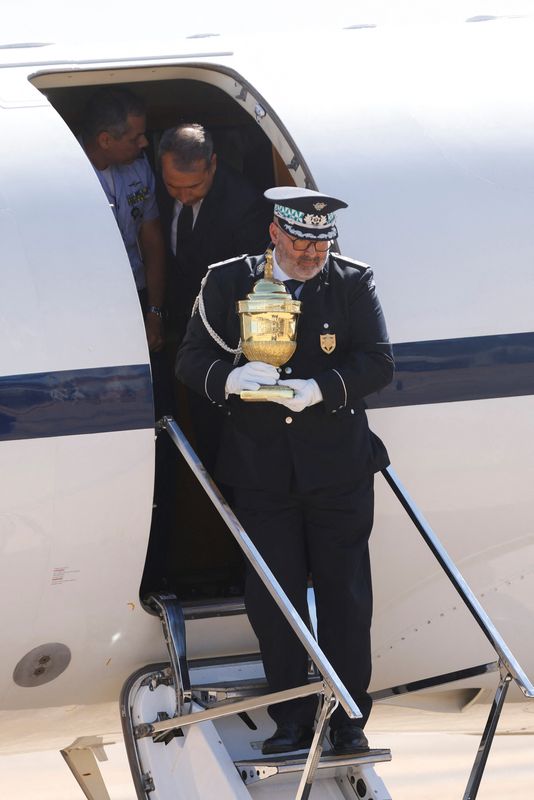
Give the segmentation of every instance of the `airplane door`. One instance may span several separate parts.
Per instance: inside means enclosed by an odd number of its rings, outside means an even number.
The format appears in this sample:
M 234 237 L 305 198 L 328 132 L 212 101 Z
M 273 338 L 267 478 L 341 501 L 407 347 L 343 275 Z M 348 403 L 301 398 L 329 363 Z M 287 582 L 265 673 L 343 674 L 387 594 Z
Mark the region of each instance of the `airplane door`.
M 68 127 L 22 73 L 4 71 L 0 104 L 2 136 L 0 200 L 1 260 L 0 319 L 2 327 L 0 358 L 0 555 L 3 575 L 0 585 L 0 631 L 5 657 L 0 668 L 0 693 L 5 707 L 46 706 L 90 702 L 92 697 L 116 697 L 122 680 L 121 662 L 135 658 L 137 638 L 152 621 L 139 608 L 137 593 L 143 567 L 151 515 L 154 459 L 153 409 L 148 352 L 134 281 L 117 226 L 92 168 Z

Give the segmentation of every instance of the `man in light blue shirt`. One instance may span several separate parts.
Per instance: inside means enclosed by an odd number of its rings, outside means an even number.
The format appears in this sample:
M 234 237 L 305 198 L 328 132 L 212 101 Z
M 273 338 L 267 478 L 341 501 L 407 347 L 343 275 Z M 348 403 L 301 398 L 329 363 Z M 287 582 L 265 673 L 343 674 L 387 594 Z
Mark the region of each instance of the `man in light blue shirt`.
M 134 277 L 144 318 L 151 365 L 156 420 L 173 411 L 173 396 L 170 370 L 166 359 L 163 319 L 163 310 L 165 287 L 165 248 L 155 195 L 155 178 L 143 150 L 147 146 L 145 105 L 141 99 L 123 87 L 107 87 L 96 91 L 89 100 L 85 108 L 81 142 L 104 190 L 122 236 Z M 157 437 L 154 494 L 154 506 L 150 537 L 150 545 L 145 568 L 149 582 L 155 574 L 159 580 L 165 573 L 166 542 L 170 536 L 173 522 L 171 501 L 174 491 L 175 471 L 172 444 L 162 437 Z
M 131 265 L 144 315 L 149 349 L 155 353 L 164 347 L 163 318 L 163 307 L 165 284 L 165 251 L 155 194 L 155 182 L 153 173 L 143 150 L 147 146 L 145 106 L 142 100 L 123 87 L 109 87 L 97 91 L 86 105 L 82 137 L 83 147 L 97 174 L 119 227 Z

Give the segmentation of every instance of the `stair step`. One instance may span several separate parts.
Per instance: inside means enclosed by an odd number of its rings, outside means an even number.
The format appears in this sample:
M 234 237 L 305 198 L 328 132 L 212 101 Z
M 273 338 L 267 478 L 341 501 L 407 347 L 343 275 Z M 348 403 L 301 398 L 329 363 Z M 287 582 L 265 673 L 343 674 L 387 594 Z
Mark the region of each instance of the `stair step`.
M 243 598 L 238 597 L 236 598 L 227 598 L 210 601 L 187 601 L 182 603 L 184 618 L 188 620 L 207 619 L 217 617 L 224 617 L 240 615 L 245 615 L 246 612 Z
M 235 765 L 245 784 L 250 784 L 279 775 L 302 772 L 307 759 L 307 755 L 292 755 L 270 756 L 263 758 L 234 761 Z M 371 749 L 362 753 L 351 755 L 336 755 L 331 751 L 324 751 L 317 766 L 318 771 L 352 768 L 391 760 L 391 751 L 387 749 Z

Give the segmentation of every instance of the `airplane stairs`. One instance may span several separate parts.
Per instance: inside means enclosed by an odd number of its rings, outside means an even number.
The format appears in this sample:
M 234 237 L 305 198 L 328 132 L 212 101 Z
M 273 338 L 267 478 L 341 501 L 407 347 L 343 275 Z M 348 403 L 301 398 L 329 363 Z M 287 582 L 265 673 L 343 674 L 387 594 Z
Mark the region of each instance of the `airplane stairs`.
M 309 655 L 314 671 L 306 685 L 276 693 L 268 693 L 261 663 L 256 656 L 187 663 L 184 612 L 174 595 L 152 595 L 146 599 L 151 611 L 160 617 L 171 663 L 148 665 L 130 676 L 123 687 L 120 704 L 125 742 L 138 800 L 244 800 L 264 797 L 296 800 L 342 798 L 369 800 L 391 800 L 389 792 L 374 771 L 374 764 L 391 760 L 390 750 L 371 750 L 353 757 L 335 756 L 326 746 L 329 717 L 339 702 L 352 719 L 362 716 L 303 620 L 298 616 L 280 586 L 172 418 L 164 417 L 156 427 L 168 434 L 196 476 Z M 375 699 L 433 687 L 494 670 L 501 676 L 462 800 L 475 800 L 509 686 L 513 679 L 526 698 L 534 698 L 534 686 L 391 467 L 387 467 L 382 474 L 497 655 L 498 661 L 376 692 Z M 268 705 L 314 694 L 320 696 L 314 734 L 309 753 L 294 753 L 277 758 L 261 756 L 261 744 L 274 730 L 266 710 Z M 89 800 L 109 800 L 91 746 L 68 748 L 62 753 Z M 197 616 L 202 610 L 188 608 L 185 613 Z
M 153 665 L 138 671 L 125 684 L 121 698 L 121 717 L 130 766 L 139 800 L 239 800 L 247 798 L 298 798 L 368 800 L 391 800 L 390 795 L 374 769 L 375 765 L 392 759 L 389 749 L 376 749 L 352 756 L 336 756 L 327 747 L 321 752 L 329 716 L 337 703 L 321 680 L 315 678 L 307 686 L 269 695 L 261 662 L 254 658 L 198 665 L 187 665 L 184 615 L 181 606 L 173 595 L 152 595 L 148 600 L 153 612 L 159 614 L 170 656 L 170 664 Z M 261 755 L 261 744 L 274 730 L 266 709 L 266 704 L 312 693 L 323 695 L 310 754 L 303 751 L 275 757 Z
M 126 682 L 120 701 L 126 743 L 138 796 L 142 800 L 175 800 L 249 798 L 352 798 L 389 800 L 389 793 L 374 771 L 374 764 L 391 759 L 389 750 L 374 750 L 347 760 L 323 750 L 330 714 L 339 702 L 352 719 L 361 716 L 358 708 L 262 558 L 173 419 L 165 416 L 157 425 L 158 432 L 167 432 L 231 531 L 251 566 L 255 569 L 309 655 L 320 679 L 281 693 L 266 694 L 253 682 L 264 678 L 257 662 L 186 665 L 184 614 L 174 597 L 152 596 L 151 604 L 161 618 L 172 666 L 161 665 L 139 671 Z M 534 687 L 439 540 L 390 466 L 382 474 L 499 658 L 496 663 L 472 668 L 476 673 L 497 668 L 500 679 L 463 799 L 475 800 L 510 682 L 514 680 L 526 697 L 534 699 Z M 261 743 L 273 731 L 266 712 L 267 705 L 317 693 L 320 698 L 314 737 L 307 758 L 294 754 L 280 758 L 261 758 Z M 444 683 L 459 678 L 454 674 L 427 679 L 426 685 Z M 392 687 L 394 693 L 418 688 Z

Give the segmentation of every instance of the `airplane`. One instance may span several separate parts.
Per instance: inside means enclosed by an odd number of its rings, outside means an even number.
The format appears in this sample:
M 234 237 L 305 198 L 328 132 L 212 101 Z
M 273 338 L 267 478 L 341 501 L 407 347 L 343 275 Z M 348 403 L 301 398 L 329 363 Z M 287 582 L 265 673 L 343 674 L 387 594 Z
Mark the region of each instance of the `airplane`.
M 194 38 L 155 44 L 103 43 L 74 48 L 36 42 L 0 48 L 0 106 L 2 117 L 0 212 L 2 259 L 0 300 L 3 341 L 0 364 L 1 574 L 0 751 L 60 748 L 88 798 L 93 796 L 94 748 L 119 730 L 119 708 L 133 707 L 171 716 L 176 697 L 167 670 L 169 657 L 159 621 L 139 598 L 152 516 L 155 433 L 148 352 L 134 284 L 123 243 L 100 186 L 76 136 L 83 102 L 98 85 L 127 85 L 146 99 L 152 143 L 180 114 L 211 126 L 222 153 L 262 185 L 310 186 L 346 199 L 350 207 L 339 219 L 339 251 L 372 264 L 396 356 L 397 374 L 391 387 L 369 400 L 370 425 L 386 443 L 395 469 L 528 676 L 533 677 L 534 552 L 532 482 L 533 374 L 531 197 L 534 184 L 531 19 L 475 19 L 443 29 L 358 27 L 296 41 L 290 34 L 269 38 Z M 379 695 L 392 687 L 427 685 L 427 691 L 398 697 L 406 705 L 458 710 L 493 697 L 495 654 L 422 541 L 385 480 L 378 480 L 372 554 L 375 600 L 372 689 Z M 177 532 L 169 546 L 187 631 L 187 659 L 191 673 L 206 687 L 236 675 L 259 681 L 256 642 L 242 608 L 233 539 L 216 531 L 207 496 L 199 494 L 200 531 L 180 513 L 194 480 L 184 468 L 177 491 Z M 269 780 L 245 783 L 213 756 L 214 741 L 193 726 L 187 736 L 147 738 L 131 756 L 143 763 L 134 779 L 138 797 L 169 798 L 175 775 L 157 759 L 192 742 L 186 796 L 208 797 L 199 776 L 211 769 L 229 784 L 216 797 L 260 796 Z M 263 736 L 227 719 L 219 724 L 231 740 L 250 747 Z M 378 798 L 389 796 L 377 776 L 360 766 Z M 444 685 L 424 684 L 437 676 L 450 676 Z M 203 694 L 209 713 L 215 689 Z M 257 709 L 248 715 L 267 724 Z M 513 685 L 510 699 L 523 698 Z M 82 778 L 87 762 L 93 778 Z

